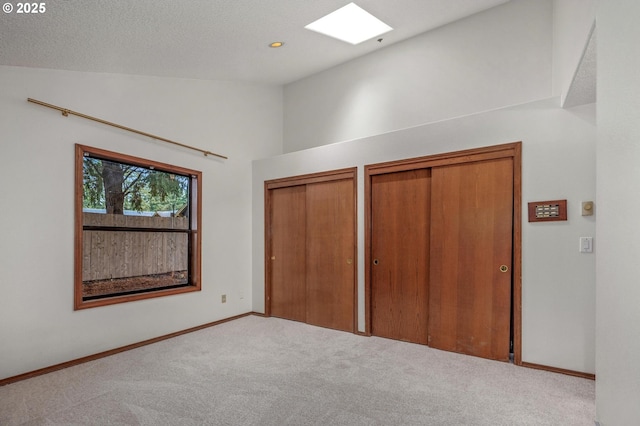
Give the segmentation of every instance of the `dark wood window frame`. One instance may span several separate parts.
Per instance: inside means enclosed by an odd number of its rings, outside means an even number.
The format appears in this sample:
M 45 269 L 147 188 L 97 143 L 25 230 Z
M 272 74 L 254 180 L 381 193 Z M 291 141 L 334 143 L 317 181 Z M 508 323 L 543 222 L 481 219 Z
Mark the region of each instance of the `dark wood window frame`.
M 146 299 L 197 291 L 201 291 L 201 239 L 200 235 L 201 223 L 202 172 L 168 164 L 140 158 L 88 146 L 76 144 L 75 151 L 75 218 L 74 223 L 75 235 L 74 248 L 75 254 L 74 275 L 74 309 L 76 310 Z M 184 233 L 188 235 L 188 266 L 189 270 L 187 283 L 175 286 L 157 288 L 143 292 L 116 294 L 96 299 L 83 297 L 83 254 L 84 234 L 85 230 L 106 230 L 101 227 L 85 226 L 83 215 L 83 163 L 86 156 L 117 162 L 188 177 L 190 181 L 189 202 L 188 229 L 182 230 L 171 229 L 167 230 L 151 228 L 152 232 L 165 232 Z M 149 232 L 151 229 L 132 227 L 116 227 L 119 232 Z

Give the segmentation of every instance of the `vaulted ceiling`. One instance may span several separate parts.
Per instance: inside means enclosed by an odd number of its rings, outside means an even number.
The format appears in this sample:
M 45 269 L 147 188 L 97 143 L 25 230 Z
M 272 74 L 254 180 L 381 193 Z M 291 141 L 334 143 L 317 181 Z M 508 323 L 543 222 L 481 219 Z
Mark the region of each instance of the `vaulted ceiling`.
M 291 82 L 435 28 L 507 2 L 507 0 L 354 0 L 358 5 L 392 26 L 394 30 L 382 36 L 382 42 L 373 39 L 355 46 L 304 29 L 305 25 L 347 4 L 349 0 L 50 0 L 45 3 L 45 13 L 19 14 L 14 1 L 12 13 L 0 13 L 0 65 L 20 66 L 94 72 L 118 73 L 203 79 L 245 81 L 280 85 Z M 269 48 L 268 44 L 275 41 L 285 42 L 284 46 L 277 49 Z

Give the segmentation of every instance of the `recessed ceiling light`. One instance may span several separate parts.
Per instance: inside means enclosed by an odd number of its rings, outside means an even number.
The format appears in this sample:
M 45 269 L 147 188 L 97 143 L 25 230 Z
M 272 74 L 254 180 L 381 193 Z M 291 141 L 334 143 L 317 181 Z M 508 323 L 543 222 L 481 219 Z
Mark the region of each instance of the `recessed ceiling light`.
M 345 6 L 319 19 L 304 28 L 321 33 L 355 45 L 392 30 L 391 27 L 353 3 L 350 3 Z
M 269 47 L 274 48 L 278 48 L 283 46 L 284 44 L 284 42 L 273 42 L 269 44 Z

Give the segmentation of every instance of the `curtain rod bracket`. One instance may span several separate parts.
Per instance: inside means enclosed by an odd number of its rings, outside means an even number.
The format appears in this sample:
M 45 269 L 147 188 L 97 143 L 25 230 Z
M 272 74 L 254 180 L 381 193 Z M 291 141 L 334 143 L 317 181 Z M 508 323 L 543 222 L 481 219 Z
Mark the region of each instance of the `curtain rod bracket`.
M 186 148 L 203 153 L 205 157 L 212 155 L 224 159 L 228 159 L 228 157 L 195 147 L 147 133 L 98 118 L 84 114 L 75 111 L 50 104 L 31 98 L 27 98 L 27 101 L 33 103 L 60 111 L 64 117 L 68 117 L 69 114 L 90 120 L 138 134 Z

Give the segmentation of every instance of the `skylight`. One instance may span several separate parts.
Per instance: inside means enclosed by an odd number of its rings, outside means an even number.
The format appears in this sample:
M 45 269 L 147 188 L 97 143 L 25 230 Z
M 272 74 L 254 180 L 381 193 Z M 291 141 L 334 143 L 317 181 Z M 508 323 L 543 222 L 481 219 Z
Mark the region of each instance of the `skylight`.
M 345 6 L 325 16 L 306 26 L 305 28 L 352 44 L 355 45 L 392 30 L 391 27 L 353 3 L 350 3 Z

